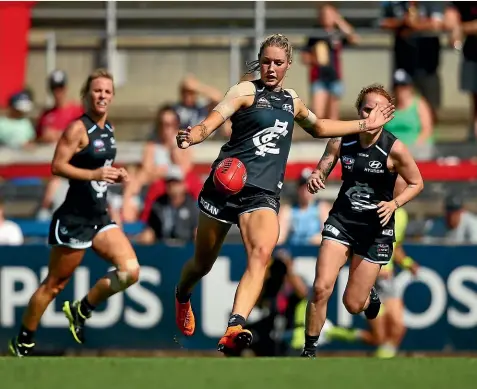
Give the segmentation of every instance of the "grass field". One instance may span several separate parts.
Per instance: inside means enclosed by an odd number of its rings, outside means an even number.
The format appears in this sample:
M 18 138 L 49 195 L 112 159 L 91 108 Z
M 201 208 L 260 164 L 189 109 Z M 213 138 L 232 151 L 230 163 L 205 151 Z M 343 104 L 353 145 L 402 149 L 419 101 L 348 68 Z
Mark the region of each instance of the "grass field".
M 76 389 L 131 389 L 135 386 L 140 389 L 210 389 L 214 388 L 227 389 L 248 389 L 252 388 L 269 389 L 306 389 L 311 388 L 336 389 L 340 388 L 359 389 L 416 389 L 473 389 L 477 387 L 477 359 L 467 358 L 398 358 L 391 360 L 380 360 L 368 358 L 318 358 L 314 360 L 281 358 L 277 359 L 246 358 L 242 359 L 210 358 L 75 358 L 46 357 L 17 359 L 0 357 L 0 387 L 7 389 L 55 389 L 59 388 Z

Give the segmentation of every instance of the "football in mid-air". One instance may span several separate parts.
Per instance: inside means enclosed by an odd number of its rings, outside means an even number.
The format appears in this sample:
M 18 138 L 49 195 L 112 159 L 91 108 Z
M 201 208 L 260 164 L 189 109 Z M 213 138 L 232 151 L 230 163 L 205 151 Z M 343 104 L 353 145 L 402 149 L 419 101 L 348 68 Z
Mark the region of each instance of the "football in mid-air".
M 241 191 L 245 185 L 247 178 L 247 172 L 244 164 L 238 158 L 226 158 L 219 163 L 216 168 L 213 177 L 214 184 L 219 191 L 229 195 L 235 194 Z

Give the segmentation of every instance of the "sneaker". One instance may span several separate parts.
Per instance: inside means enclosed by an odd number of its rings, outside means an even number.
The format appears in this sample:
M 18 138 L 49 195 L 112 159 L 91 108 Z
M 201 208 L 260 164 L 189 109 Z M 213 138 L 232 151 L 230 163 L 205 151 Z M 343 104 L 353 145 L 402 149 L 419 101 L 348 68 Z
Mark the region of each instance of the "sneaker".
M 311 358 L 315 358 L 316 356 L 315 352 L 313 351 L 303 350 L 300 356 L 300 357 Z
M 176 324 L 179 329 L 183 335 L 188 336 L 192 336 L 195 331 L 195 318 L 192 309 L 190 301 L 183 303 L 179 302 L 176 295 L 175 307 L 176 311 Z
M 250 347 L 253 339 L 253 335 L 249 330 L 245 329 L 240 325 L 228 327 L 226 332 L 220 340 L 218 344 L 217 350 L 227 356 L 240 356 L 241 352 L 246 348 Z
M 69 322 L 69 329 L 72 335 L 76 342 L 82 344 L 85 342 L 84 331 L 85 322 L 91 315 L 87 316 L 83 315 L 80 310 L 80 301 L 75 301 L 72 303 L 66 301 L 63 306 L 63 311 L 65 315 Z
M 10 340 L 8 347 L 9 352 L 12 356 L 21 357 L 25 357 L 31 355 L 33 350 L 35 346 L 35 343 L 25 344 L 27 343 L 20 343 L 18 342 L 18 338 L 14 338 Z
M 371 320 L 374 319 L 378 316 L 380 309 L 381 306 L 381 302 L 378 294 L 374 286 L 371 288 L 370 295 L 370 302 L 364 313 L 367 319 Z

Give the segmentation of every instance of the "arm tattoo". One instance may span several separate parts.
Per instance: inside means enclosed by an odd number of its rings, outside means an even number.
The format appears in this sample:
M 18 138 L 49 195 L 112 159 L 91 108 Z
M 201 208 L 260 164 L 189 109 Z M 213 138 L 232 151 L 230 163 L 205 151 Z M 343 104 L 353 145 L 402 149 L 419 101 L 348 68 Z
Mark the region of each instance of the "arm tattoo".
M 208 130 L 205 124 L 202 123 L 198 125 L 200 128 L 200 141 L 201 141 L 205 140 L 208 136 Z
M 363 120 L 359 122 L 359 130 L 362 131 L 366 131 L 367 129 L 366 121 L 364 120 Z
M 331 138 L 320 161 L 318 165 L 318 169 L 320 173 L 320 178 L 325 181 L 333 169 L 337 162 L 337 155 L 334 155 L 330 150 L 330 146 L 334 146 L 341 141 L 341 138 L 335 137 L 336 138 Z

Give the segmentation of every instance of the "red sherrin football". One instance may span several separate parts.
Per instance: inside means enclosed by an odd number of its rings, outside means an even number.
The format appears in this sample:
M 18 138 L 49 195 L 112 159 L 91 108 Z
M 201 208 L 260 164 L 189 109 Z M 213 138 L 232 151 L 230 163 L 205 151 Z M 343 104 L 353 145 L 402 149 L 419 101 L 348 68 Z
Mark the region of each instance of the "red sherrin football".
M 218 190 L 228 195 L 235 194 L 241 191 L 245 184 L 247 179 L 247 172 L 243 163 L 238 158 L 226 158 L 219 163 L 216 168 L 214 173 L 213 180 L 215 185 Z

